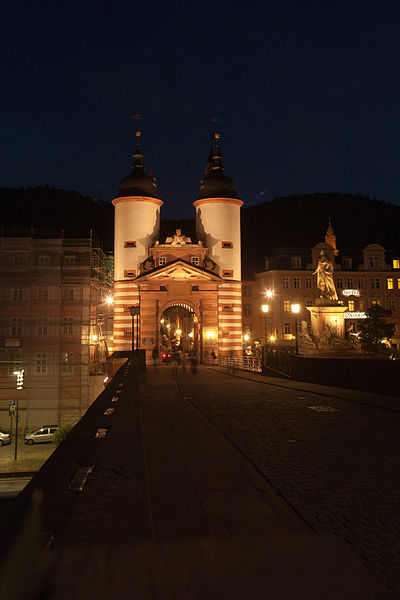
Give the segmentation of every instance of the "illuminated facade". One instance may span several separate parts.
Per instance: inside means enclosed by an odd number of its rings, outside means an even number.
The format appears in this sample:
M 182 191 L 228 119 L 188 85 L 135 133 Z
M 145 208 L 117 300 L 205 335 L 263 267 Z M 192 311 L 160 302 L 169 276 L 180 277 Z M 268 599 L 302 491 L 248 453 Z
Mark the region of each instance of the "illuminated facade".
M 133 343 L 146 350 L 148 357 L 155 346 L 162 348 L 180 344 L 186 352 L 195 346 L 201 358 L 213 352 L 221 356 L 240 355 L 242 351 L 241 253 L 240 238 L 240 208 L 243 203 L 238 197 L 235 184 L 224 172 L 217 133 L 208 158 L 205 177 L 201 182 L 199 194 L 195 202 L 197 241 L 193 241 L 178 229 L 174 235 L 164 240 L 159 240 L 160 224 L 160 210 L 163 203 L 159 197 L 155 178 L 144 170 L 143 157 L 139 144 L 140 132 L 137 132 L 137 143 L 131 174 L 122 180 L 116 197 L 113 201 L 115 212 L 114 350 L 130 350 Z M 131 319 L 131 306 L 139 306 L 140 319 Z
M 278 249 L 266 259 L 264 271 L 256 274 L 254 279 L 243 282 L 243 333 L 249 337 L 249 343 L 257 340 L 263 343 L 266 329 L 268 340 L 271 336 L 278 342 L 292 344 L 292 339 L 295 334 L 295 317 L 291 308 L 294 303 L 300 304 L 299 320 L 308 320 L 306 306 L 313 306 L 319 294 L 313 274 L 317 264 L 317 259 L 321 244 L 317 244 L 310 252 L 300 248 L 284 248 Z M 400 347 L 400 254 L 390 256 L 380 244 L 370 244 L 361 251 L 351 251 L 341 250 L 335 257 L 334 280 L 339 299 L 349 309 L 345 315 L 346 332 L 356 329 L 365 312 L 371 305 L 378 304 L 390 312 L 389 321 L 395 323 L 396 329 L 392 341 L 395 346 Z M 266 303 L 270 306 L 267 315 L 262 312 L 261 305 Z M 265 296 L 270 291 L 270 297 Z

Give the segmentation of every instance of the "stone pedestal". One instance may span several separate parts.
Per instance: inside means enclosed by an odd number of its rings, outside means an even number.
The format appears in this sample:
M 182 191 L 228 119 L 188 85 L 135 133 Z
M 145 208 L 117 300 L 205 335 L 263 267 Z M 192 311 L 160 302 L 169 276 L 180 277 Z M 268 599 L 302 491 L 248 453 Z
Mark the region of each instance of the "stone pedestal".
M 328 302 L 325 300 L 317 299 L 315 306 L 307 307 L 307 309 L 310 313 L 311 321 L 311 331 L 313 336 L 319 340 L 327 333 L 326 324 L 330 335 L 340 339 L 345 339 L 345 335 L 344 312 L 346 312 L 347 308 L 334 301 Z

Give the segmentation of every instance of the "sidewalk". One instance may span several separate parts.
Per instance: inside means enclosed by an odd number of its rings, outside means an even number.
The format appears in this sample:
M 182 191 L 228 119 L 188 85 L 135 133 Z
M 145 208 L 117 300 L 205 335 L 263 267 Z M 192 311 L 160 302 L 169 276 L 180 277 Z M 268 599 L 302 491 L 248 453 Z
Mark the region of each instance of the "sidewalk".
M 237 369 L 233 371 L 229 370 L 225 367 L 213 366 L 207 366 L 206 368 L 228 373 L 232 376 L 259 382 L 270 385 L 328 396 L 377 407 L 394 412 L 400 412 L 400 397 L 359 390 L 336 387 L 293 380 L 282 377 L 265 376 L 260 374 Z
M 164 368 L 157 373 L 149 371 L 146 383 L 141 384 L 140 391 L 143 408 L 143 431 L 152 526 L 159 554 L 156 598 L 221 598 L 247 599 L 252 598 L 379 599 L 396 597 L 387 591 L 384 582 L 365 569 L 354 555 L 349 552 L 335 536 L 313 534 L 274 492 L 266 481 L 190 402 L 179 394 L 175 379 Z M 162 582 L 163 590 L 157 587 Z

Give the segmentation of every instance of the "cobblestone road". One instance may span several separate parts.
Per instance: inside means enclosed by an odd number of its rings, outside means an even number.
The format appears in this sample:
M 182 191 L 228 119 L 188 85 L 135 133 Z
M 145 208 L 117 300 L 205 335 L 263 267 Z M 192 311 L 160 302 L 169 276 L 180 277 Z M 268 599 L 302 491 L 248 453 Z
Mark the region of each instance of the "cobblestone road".
M 390 589 L 400 591 L 400 414 L 348 401 L 246 380 L 217 371 L 204 368 L 195 376 L 179 374 L 177 382 L 184 396 L 193 396 L 192 402 L 197 407 L 230 438 L 264 475 L 272 485 L 315 531 L 332 531 L 345 540 L 351 549 L 361 556 L 367 567 L 378 570 L 387 580 Z

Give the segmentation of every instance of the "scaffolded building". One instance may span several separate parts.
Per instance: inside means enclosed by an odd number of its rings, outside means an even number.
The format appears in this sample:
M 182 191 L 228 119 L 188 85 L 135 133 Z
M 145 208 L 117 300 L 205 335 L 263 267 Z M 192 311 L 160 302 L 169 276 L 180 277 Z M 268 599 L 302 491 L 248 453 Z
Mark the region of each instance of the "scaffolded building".
M 19 415 L 21 428 L 30 428 L 51 423 L 58 424 L 74 422 L 80 418 L 101 389 L 106 370 L 105 366 L 107 354 L 112 348 L 112 310 L 107 301 L 112 292 L 113 260 L 102 251 L 98 242 L 92 234 L 86 239 L 66 239 L 62 232 L 52 235 L 34 230 L 28 232 L 3 231 L 0 240 L 0 426 L 9 428 L 13 413 L 9 411 L 18 393 Z M 24 389 L 17 392 L 14 372 L 24 369 Z

